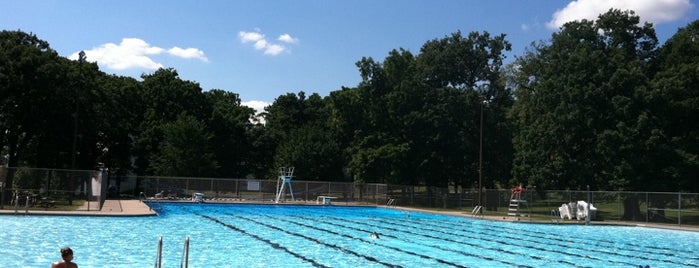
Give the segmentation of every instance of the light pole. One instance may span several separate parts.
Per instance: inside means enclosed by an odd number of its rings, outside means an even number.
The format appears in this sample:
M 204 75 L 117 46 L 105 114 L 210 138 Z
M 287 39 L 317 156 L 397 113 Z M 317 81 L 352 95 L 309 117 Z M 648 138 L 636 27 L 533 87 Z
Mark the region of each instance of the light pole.
M 78 92 L 77 88 L 74 88 L 75 94 L 74 100 L 75 104 L 75 108 L 73 116 L 74 118 L 74 130 L 73 135 L 72 152 L 71 169 L 75 170 L 76 158 L 77 137 L 78 129 L 78 107 L 79 103 L 78 98 Z M 79 65 L 79 77 L 81 83 L 82 81 L 82 64 L 85 59 L 85 52 L 80 50 L 78 59 Z
M 483 179 L 483 113 L 485 100 L 480 101 L 480 121 L 479 148 L 479 166 L 478 171 L 479 175 L 478 190 L 478 205 L 482 207 L 482 195 L 483 187 L 482 183 Z M 482 208 L 480 209 L 481 213 L 482 213 Z
M 78 125 L 78 115 L 79 107 L 78 90 L 74 83 L 74 87 L 73 89 L 75 94 L 74 99 L 74 112 L 73 116 L 74 120 L 74 128 L 72 146 L 71 171 L 71 177 L 70 181 L 69 190 L 74 189 L 76 180 L 75 176 L 76 162 L 77 147 Z M 85 60 L 85 52 L 80 50 L 78 59 L 79 67 L 79 83 L 83 82 L 82 81 L 82 64 Z M 68 195 L 69 196 L 68 201 L 69 205 L 72 205 L 72 193 L 69 192 Z M 88 204 L 89 207 L 89 201 Z

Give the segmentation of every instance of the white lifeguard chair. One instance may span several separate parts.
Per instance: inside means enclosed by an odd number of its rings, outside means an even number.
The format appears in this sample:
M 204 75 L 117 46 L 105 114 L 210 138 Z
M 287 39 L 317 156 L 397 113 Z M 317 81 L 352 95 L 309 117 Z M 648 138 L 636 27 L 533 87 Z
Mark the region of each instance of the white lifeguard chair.
M 295 201 L 292 187 L 291 183 L 294 171 L 294 167 L 280 167 L 279 171 L 279 175 L 277 183 L 277 193 L 275 203 L 279 203 L 285 190 L 285 185 L 289 185 L 288 186 L 292 201 Z
M 521 185 L 512 188 L 511 190 L 511 194 L 509 207 L 507 216 L 512 216 L 518 219 L 521 216 L 520 209 L 522 205 L 526 205 L 526 200 L 521 199 L 521 194 L 526 191 L 526 188 L 522 186 L 522 184 L 519 184 Z

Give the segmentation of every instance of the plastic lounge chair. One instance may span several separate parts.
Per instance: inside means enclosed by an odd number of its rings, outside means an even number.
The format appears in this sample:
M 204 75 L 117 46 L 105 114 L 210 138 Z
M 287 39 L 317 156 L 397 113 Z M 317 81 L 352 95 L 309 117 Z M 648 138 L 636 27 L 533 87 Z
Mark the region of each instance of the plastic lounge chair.
M 566 219 L 571 219 L 571 211 L 568 205 L 569 204 L 562 204 L 560 208 L 559 206 L 559 210 L 560 218 L 563 219 L 568 218 Z

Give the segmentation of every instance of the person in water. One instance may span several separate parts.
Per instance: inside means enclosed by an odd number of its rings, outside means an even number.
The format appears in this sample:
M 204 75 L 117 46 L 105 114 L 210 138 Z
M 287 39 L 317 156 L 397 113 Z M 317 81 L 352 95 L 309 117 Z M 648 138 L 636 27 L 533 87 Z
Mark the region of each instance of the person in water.
M 53 263 L 51 267 L 52 268 L 78 268 L 78 265 L 72 262 L 73 258 L 73 252 L 71 248 L 67 247 L 60 249 L 62 260 L 63 261 L 58 261 Z
M 380 239 L 379 234 L 376 232 L 372 232 L 370 236 L 371 238 L 376 239 Z

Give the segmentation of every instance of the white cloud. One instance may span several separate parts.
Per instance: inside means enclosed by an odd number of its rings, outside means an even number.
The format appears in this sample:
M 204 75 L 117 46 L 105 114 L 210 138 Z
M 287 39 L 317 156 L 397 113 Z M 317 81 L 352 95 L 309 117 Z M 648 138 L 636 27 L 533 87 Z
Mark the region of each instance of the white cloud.
M 264 111 L 264 108 L 271 105 L 271 103 L 260 101 L 252 100 L 254 101 L 250 101 L 242 102 L 241 105 L 249 107 L 255 109 L 255 115 L 253 119 L 260 123 L 264 124 L 266 123 L 264 117 L 259 114 Z
M 256 113 L 260 113 L 264 111 L 264 108 L 271 105 L 272 104 L 267 102 L 254 100 L 253 101 L 249 101 L 241 102 L 242 105 L 255 109 Z
M 168 50 L 156 46 L 152 46 L 142 39 L 136 38 L 123 38 L 120 44 L 108 43 L 104 44 L 89 50 L 84 50 L 87 60 L 91 62 L 96 62 L 100 65 L 115 70 L 123 70 L 137 68 L 155 70 L 164 66 L 150 58 L 154 55 L 159 55 L 166 52 L 171 55 L 183 58 L 196 58 L 204 61 L 208 61 L 203 51 L 195 48 L 189 48 L 183 49 L 178 47 L 174 47 Z M 77 60 L 79 51 L 69 55 L 69 59 Z
M 238 35 L 242 43 L 253 43 L 253 47 L 257 50 L 262 50 L 265 55 L 275 56 L 289 50 L 289 48 L 281 44 L 276 43 L 272 43 L 267 40 L 264 34 L 260 33 L 261 32 L 257 29 L 253 32 L 248 32 L 240 31 Z M 288 34 L 284 34 L 279 36 L 277 40 L 289 44 L 294 44 L 298 43 L 298 39 L 294 38 Z
M 265 36 L 258 32 L 241 32 L 243 31 L 239 32 L 239 36 L 241 40 L 243 43 L 250 42 L 256 42 L 260 40 L 264 40 Z
M 576 0 L 569 3 L 565 8 L 557 10 L 553 15 L 551 20 L 546 24 L 550 28 L 558 29 L 567 22 L 585 19 L 590 20 L 595 20 L 601 14 L 606 12 L 611 8 L 622 10 L 633 10 L 640 18 L 642 22 L 650 22 L 655 24 L 680 19 L 693 7 L 689 0 Z
M 290 35 L 285 33 L 285 34 L 280 35 L 278 38 L 278 40 L 283 42 L 288 43 L 294 44 L 298 43 L 299 40 L 298 39 L 293 37 Z
M 195 58 L 193 59 L 199 59 L 205 62 L 208 62 L 208 58 L 205 56 L 204 52 L 198 49 L 194 48 L 188 48 L 184 49 L 176 46 L 168 50 L 168 52 L 171 55 L 187 59 Z
M 287 50 L 287 48 L 281 45 L 275 44 L 268 44 L 265 48 L 264 54 L 275 56 L 273 55 L 277 55 Z

